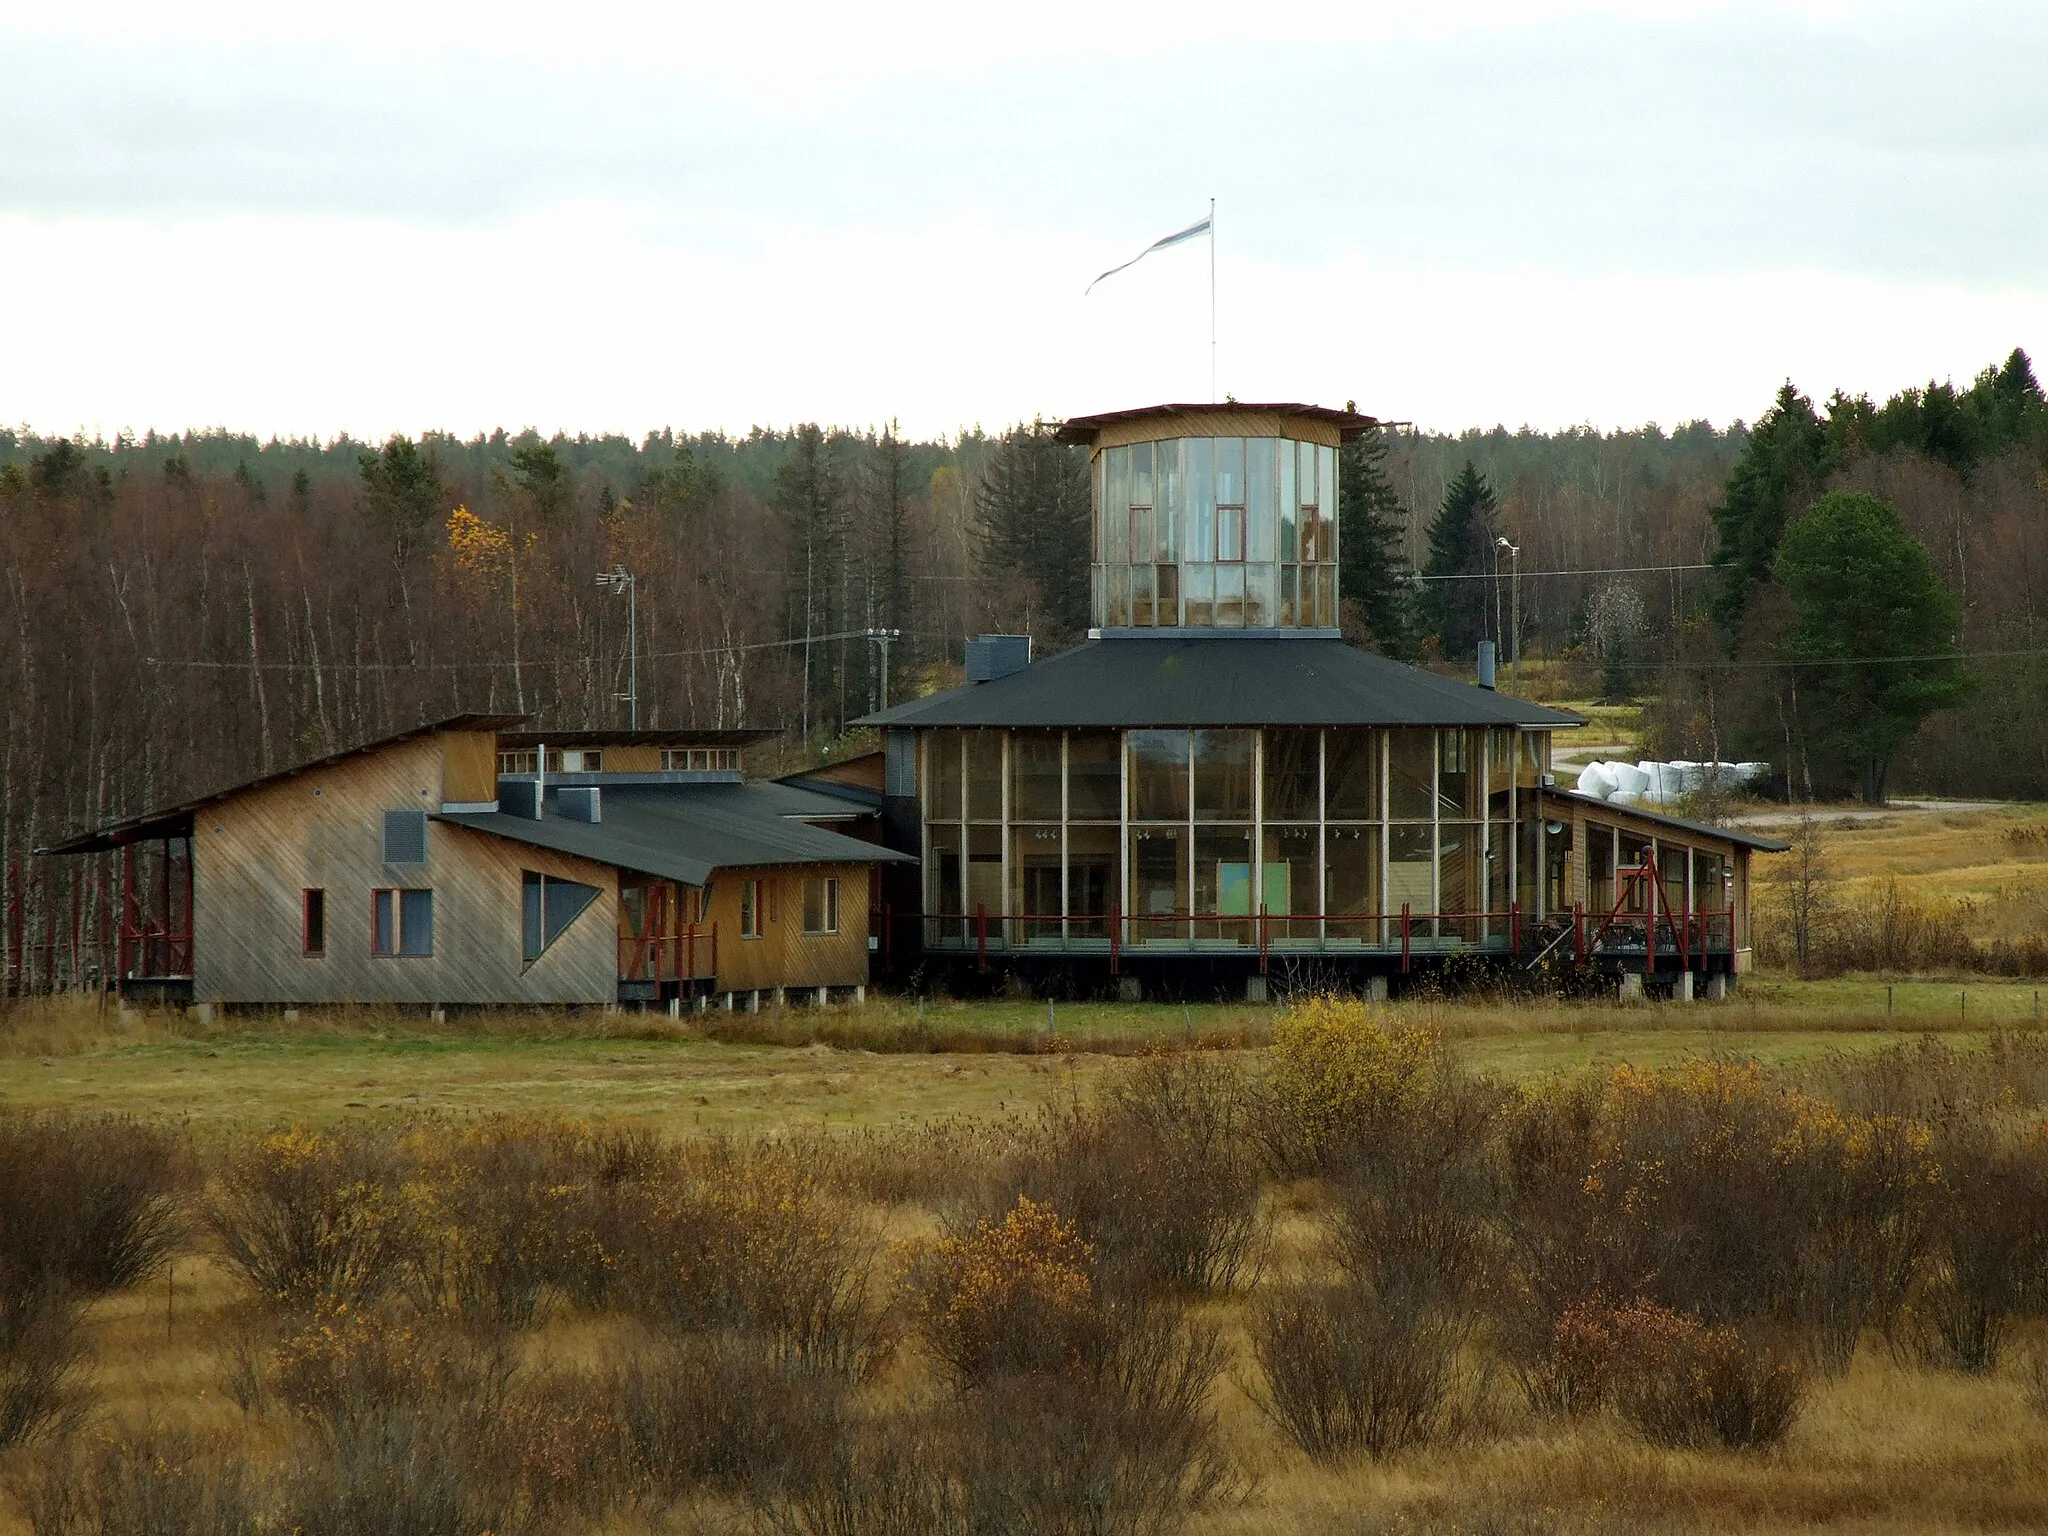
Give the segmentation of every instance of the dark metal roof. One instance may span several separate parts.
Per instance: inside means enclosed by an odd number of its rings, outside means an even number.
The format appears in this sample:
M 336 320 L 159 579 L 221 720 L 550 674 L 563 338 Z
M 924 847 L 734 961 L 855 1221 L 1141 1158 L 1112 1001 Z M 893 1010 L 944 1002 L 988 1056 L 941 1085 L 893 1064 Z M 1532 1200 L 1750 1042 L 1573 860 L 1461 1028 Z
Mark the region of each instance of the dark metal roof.
M 770 728 L 676 728 L 655 730 L 501 730 L 498 743 L 502 749 L 530 749 L 544 745 L 565 748 L 645 746 L 745 746 L 778 734 Z
M 62 855 L 109 851 L 132 842 L 191 835 L 195 812 L 234 796 L 397 744 L 445 732 L 472 731 L 504 731 L 506 727 L 527 724 L 531 715 L 471 713 L 454 715 L 210 792 L 197 798 L 120 821 L 36 850 L 39 855 Z
M 1060 442 L 1092 445 L 1100 431 L 1109 426 L 1153 418 L 1165 420 L 1187 415 L 1274 414 L 1315 420 L 1336 427 L 1342 440 L 1347 441 L 1362 435 L 1378 423 L 1377 419 L 1357 412 L 1301 403 L 1250 403 L 1232 401 L 1217 403 L 1173 403 L 1067 418 L 1056 434 Z
M 1578 717 L 1411 667 L 1334 640 L 1240 635 L 1211 631 L 1196 636 L 1094 640 L 992 682 L 968 685 L 890 708 L 855 723 L 873 726 L 1099 727 L 1104 728 L 1326 725 L 1484 725 L 1572 728 L 1582 723 Z
M 445 812 L 435 817 L 442 822 L 657 877 L 702 886 L 718 869 L 839 863 L 916 862 L 907 855 L 805 823 L 803 816 L 844 817 L 845 802 L 778 784 L 707 784 L 691 785 L 605 786 L 601 793 L 601 822 L 589 823 L 563 818 L 554 792 L 549 794 L 545 817 L 539 821 L 502 812 Z
M 1560 790 L 1559 794 L 1618 816 L 1631 817 L 1705 836 L 1725 840 L 1765 852 L 1783 852 L 1789 849 L 1790 843 L 1728 827 L 1696 822 L 1635 805 L 1619 804 L 1573 790 Z

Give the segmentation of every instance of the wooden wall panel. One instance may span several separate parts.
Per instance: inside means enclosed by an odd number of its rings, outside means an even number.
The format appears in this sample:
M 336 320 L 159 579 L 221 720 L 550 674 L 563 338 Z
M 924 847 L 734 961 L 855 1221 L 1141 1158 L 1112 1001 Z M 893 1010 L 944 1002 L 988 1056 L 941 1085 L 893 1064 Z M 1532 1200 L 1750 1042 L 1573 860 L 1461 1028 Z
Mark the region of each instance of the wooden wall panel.
M 603 772 L 656 772 L 662 770 L 662 749 L 657 746 L 635 744 L 631 745 L 607 745 L 602 748 Z
M 471 804 L 496 800 L 497 737 L 494 732 L 447 732 L 438 737 L 444 748 L 442 799 L 446 802 Z
M 443 798 L 444 741 L 428 738 L 296 776 L 200 813 L 194 828 L 196 1000 L 260 1003 L 391 1002 L 408 1004 L 605 1003 L 616 998 L 617 878 L 610 867 L 555 854 L 438 822 L 428 824 L 428 861 L 421 866 L 386 866 L 382 861 L 382 812 L 437 809 Z M 532 967 L 521 963 L 522 875 L 524 868 L 596 885 L 601 896 Z M 371 955 L 371 891 L 381 887 L 433 889 L 436 948 L 430 957 L 380 957 Z M 326 890 L 326 950 L 323 958 L 304 957 L 301 945 L 301 892 L 309 886 Z
M 718 927 L 718 972 L 714 986 L 718 991 L 747 991 L 777 987 L 854 986 L 868 980 L 868 865 L 847 864 L 751 870 L 718 870 L 711 881 L 712 900 L 708 916 Z M 802 932 L 802 900 L 805 879 L 835 876 L 839 881 L 839 933 L 809 937 Z M 764 879 L 771 888 L 770 915 L 760 939 L 741 939 L 740 911 L 743 882 L 753 878 Z

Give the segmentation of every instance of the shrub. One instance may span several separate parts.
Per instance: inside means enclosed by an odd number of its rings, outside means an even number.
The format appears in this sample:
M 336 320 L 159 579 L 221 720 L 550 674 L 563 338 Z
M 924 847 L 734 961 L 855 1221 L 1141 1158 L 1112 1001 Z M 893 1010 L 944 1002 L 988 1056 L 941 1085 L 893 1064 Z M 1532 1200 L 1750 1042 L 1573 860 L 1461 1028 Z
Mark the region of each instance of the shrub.
M 1322 993 L 1291 1005 L 1276 1024 L 1259 1130 L 1274 1167 L 1287 1174 L 1316 1174 L 1369 1155 L 1392 1144 L 1415 1105 L 1431 1093 L 1449 1066 L 1434 1031 L 1383 1024 L 1364 1002 Z
M 64 1425 L 72 1413 L 71 1384 L 83 1353 L 76 1298 L 59 1285 L 10 1305 L 4 1319 L 4 1337 L 0 1337 L 0 1446 L 14 1445 Z
M 278 1396 L 298 1414 L 332 1432 L 343 1432 L 426 1399 L 443 1399 L 493 1417 L 503 1408 L 510 1371 L 509 1362 L 496 1350 L 477 1347 L 465 1339 L 342 1302 L 320 1302 L 302 1326 L 279 1341 L 271 1356 Z
M 357 1128 L 328 1131 L 288 1130 L 265 1136 L 228 1160 L 207 1217 L 225 1261 L 263 1298 L 288 1307 L 305 1308 L 320 1302 L 359 1304 L 375 1299 L 393 1285 L 407 1239 L 396 1161 L 388 1139 Z
M 380 1408 L 299 1443 L 282 1479 L 278 1525 L 296 1536 L 466 1536 L 509 1529 L 520 1514 L 517 1484 L 505 1475 L 494 1424 L 465 1405 L 427 1398 Z
M 1923 1282 L 1899 1331 L 1911 1352 L 1926 1362 L 1973 1372 L 1990 1372 L 1998 1362 L 2012 1316 L 2048 1299 L 2048 1130 L 2016 1142 L 1987 1126 L 1965 1123 L 1950 1128 L 1939 1147 L 1941 1170 L 1934 1208 L 1932 1252 Z
M 1261 1299 L 1250 1319 L 1252 1350 L 1265 1382 L 1259 1405 L 1305 1452 L 1320 1457 L 1361 1449 L 1376 1458 L 1436 1439 L 1448 1425 L 1457 1384 L 1457 1355 L 1470 1329 L 1466 1320 L 1403 1297 L 1390 1302 L 1354 1277 L 1334 1284 L 1288 1286 Z
M 1614 1347 L 1607 1379 L 1612 1402 L 1623 1417 L 1653 1443 L 1673 1448 L 1757 1448 L 1781 1442 L 1797 1416 L 1804 1387 L 1798 1368 L 1747 1342 L 1733 1327 L 1712 1328 L 1652 1303 L 1638 1302 L 1613 1313 Z
M 631 1218 L 614 1223 L 618 1252 L 611 1292 L 620 1306 L 664 1330 L 690 1332 L 742 1331 L 761 1337 L 777 1356 L 855 1377 L 877 1360 L 887 1340 L 870 1294 L 874 1236 L 857 1214 L 829 1195 L 819 1169 L 775 1148 L 717 1146 L 679 1151 L 662 1173 L 623 1193 Z
M 997 1376 L 1074 1369 L 1090 1350 L 1097 1317 L 1092 1248 L 1052 1206 L 1019 1195 L 1016 1206 L 997 1224 L 984 1219 L 969 1233 L 942 1237 L 916 1258 L 910 1277 L 918 1326 L 928 1349 L 961 1385 L 971 1385 Z
M 66 1444 L 32 1468 L 22 1493 L 23 1509 L 34 1536 L 253 1536 L 262 1529 L 257 1495 L 243 1462 L 220 1445 L 184 1431 L 150 1427 L 104 1434 L 88 1445 Z

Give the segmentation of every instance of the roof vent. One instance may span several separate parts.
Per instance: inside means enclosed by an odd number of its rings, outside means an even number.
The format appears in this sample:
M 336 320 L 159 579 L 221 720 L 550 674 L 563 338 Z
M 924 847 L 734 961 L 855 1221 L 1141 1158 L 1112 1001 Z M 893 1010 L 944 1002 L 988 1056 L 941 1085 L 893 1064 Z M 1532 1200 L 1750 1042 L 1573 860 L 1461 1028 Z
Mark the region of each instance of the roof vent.
M 968 681 L 976 683 L 994 681 L 1025 669 L 1031 661 L 1031 638 L 1027 635 L 986 634 L 965 644 L 965 670 Z
M 591 824 L 602 823 L 601 790 L 598 786 L 563 786 L 557 790 L 558 806 L 563 819 Z
M 1492 691 L 1496 685 L 1496 643 L 1491 640 L 1480 640 L 1477 647 L 1477 683 L 1479 687 Z
M 536 779 L 501 778 L 498 785 L 499 807 L 502 813 L 527 819 L 542 820 L 542 801 L 541 786 Z

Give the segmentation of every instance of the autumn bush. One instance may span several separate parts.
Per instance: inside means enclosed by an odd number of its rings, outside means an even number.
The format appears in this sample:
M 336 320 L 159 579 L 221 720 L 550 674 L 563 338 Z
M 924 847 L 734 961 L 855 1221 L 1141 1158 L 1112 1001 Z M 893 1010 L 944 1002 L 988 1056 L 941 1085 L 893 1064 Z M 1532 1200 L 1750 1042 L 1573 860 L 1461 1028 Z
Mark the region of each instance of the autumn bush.
M 1436 1032 L 1391 1021 L 1360 1000 L 1324 993 L 1294 1002 L 1276 1023 L 1255 1129 L 1273 1167 L 1286 1176 L 1317 1174 L 1370 1157 L 1397 1144 L 1419 1108 L 1453 1070 Z
M 2048 1306 L 2048 1127 L 2020 1134 L 1979 1120 L 1944 1124 L 1934 1145 L 1939 1171 L 1931 1204 L 1929 1252 L 1911 1303 L 1897 1328 L 1898 1341 L 1923 1362 L 1972 1372 L 1988 1372 L 1996 1367 L 2015 1317 Z
M 1612 1347 L 1605 1368 L 1606 1391 L 1620 1415 L 1654 1444 L 1678 1448 L 1757 1449 L 1781 1442 L 1796 1419 L 1805 1389 L 1798 1367 L 1753 1344 L 1733 1327 L 1711 1327 L 1666 1308 L 1640 1301 L 1612 1312 Z
M 32 1536 L 256 1536 L 265 1529 L 260 1489 L 241 1453 L 223 1437 L 203 1437 L 185 1429 L 147 1425 L 106 1428 L 87 1438 L 56 1445 L 34 1464 L 22 1486 L 21 1503 Z
M 376 1299 L 396 1285 L 410 1240 L 401 1168 L 393 1136 L 359 1126 L 323 1131 L 292 1128 L 267 1134 L 229 1156 L 217 1176 L 217 1189 L 205 1213 L 222 1259 L 262 1299 L 295 1310 L 323 1303 L 362 1304 Z

